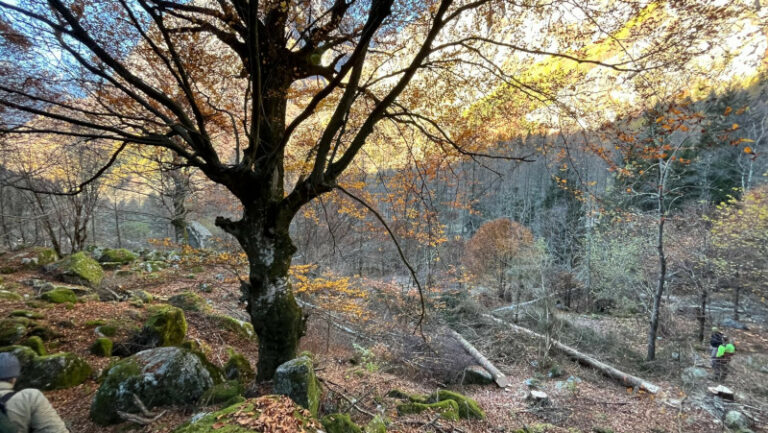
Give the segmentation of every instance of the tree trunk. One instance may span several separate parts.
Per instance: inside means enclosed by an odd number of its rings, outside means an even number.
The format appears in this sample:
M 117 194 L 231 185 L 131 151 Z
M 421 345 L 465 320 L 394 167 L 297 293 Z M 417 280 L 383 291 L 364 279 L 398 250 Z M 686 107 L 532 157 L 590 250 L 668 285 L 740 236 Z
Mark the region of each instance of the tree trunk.
M 305 317 L 294 297 L 288 276 L 292 256 L 296 250 L 289 236 L 288 227 L 292 218 L 261 209 L 254 210 L 246 208 L 242 219 L 234 222 L 221 217 L 217 218 L 216 224 L 236 238 L 247 255 L 249 263 L 249 282 L 244 284 L 247 300 L 247 308 L 255 331 L 259 339 L 259 355 L 257 373 L 257 380 L 266 380 L 271 379 L 279 365 L 295 357 L 300 339 L 305 330 Z
M 699 325 L 698 330 L 698 338 L 700 342 L 704 342 L 705 334 L 706 310 L 708 292 L 706 288 L 702 286 L 700 294 L 700 302 L 698 318 Z
M 647 353 L 646 360 L 651 361 L 655 359 L 656 349 L 656 341 L 661 303 L 665 285 L 666 271 L 666 261 L 663 236 L 664 236 L 665 212 L 664 208 L 665 204 L 665 177 L 666 171 L 661 160 L 659 166 L 660 177 L 658 197 L 657 199 L 658 205 L 658 213 L 657 250 L 659 262 L 659 271 L 657 285 L 653 300 L 654 300 L 651 315 L 648 336 Z
M 733 308 L 733 320 L 737 322 L 740 318 L 739 313 L 740 295 L 740 291 L 741 287 L 737 284 L 735 288 L 734 287 Z
M 189 177 L 180 169 L 175 169 L 168 172 L 173 184 L 173 188 L 171 195 L 173 210 L 173 215 L 171 219 L 171 223 L 174 228 L 175 240 L 177 243 L 187 245 L 189 242 L 189 237 L 187 229 L 187 211 L 185 205 L 186 198 L 189 196 Z M 178 156 L 173 161 L 177 163 Z

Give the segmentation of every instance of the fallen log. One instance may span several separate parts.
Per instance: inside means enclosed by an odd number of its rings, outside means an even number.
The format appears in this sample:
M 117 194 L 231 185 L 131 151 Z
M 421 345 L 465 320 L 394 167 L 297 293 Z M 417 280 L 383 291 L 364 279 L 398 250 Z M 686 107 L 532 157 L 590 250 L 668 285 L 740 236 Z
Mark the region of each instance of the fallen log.
M 582 364 L 589 366 L 599 371 L 605 375 L 618 381 L 626 386 L 636 387 L 652 394 L 656 394 L 661 388 L 638 377 L 628 374 L 598 360 L 556 340 L 550 339 L 552 346 L 559 351 Z M 520 333 L 546 341 L 546 337 L 542 335 L 523 327 L 504 321 L 489 314 L 483 314 L 483 316 L 495 322 L 503 325 L 516 332 Z
M 495 382 L 498 386 L 503 388 L 509 385 L 510 382 L 508 378 L 499 370 L 483 355 L 472 345 L 458 333 L 453 330 L 449 330 L 451 334 L 474 359 L 493 376 Z

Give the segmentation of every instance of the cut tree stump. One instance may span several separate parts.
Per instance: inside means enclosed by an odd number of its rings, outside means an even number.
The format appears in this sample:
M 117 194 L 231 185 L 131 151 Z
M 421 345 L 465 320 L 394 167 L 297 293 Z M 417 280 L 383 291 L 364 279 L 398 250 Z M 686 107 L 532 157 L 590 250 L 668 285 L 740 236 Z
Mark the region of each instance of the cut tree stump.
M 729 400 L 734 401 L 734 393 L 731 389 L 727 387 L 722 385 L 718 385 L 717 387 L 709 387 L 708 390 L 711 394 L 722 398 L 725 400 Z
M 458 333 L 453 330 L 449 330 L 451 334 L 476 361 L 493 376 L 495 383 L 500 387 L 504 388 L 510 384 L 509 379 L 499 370 L 484 356 L 472 345 Z
M 591 367 L 629 387 L 636 387 L 652 394 L 656 394 L 661 388 L 638 377 L 628 374 L 598 360 L 556 340 L 550 339 L 552 347 L 571 358 L 583 364 Z M 542 335 L 523 327 L 504 321 L 489 314 L 483 314 L 483 316 L 495 322 L 506 326 L 516 332 L 528 335 L 546 341 L 546 337 Z

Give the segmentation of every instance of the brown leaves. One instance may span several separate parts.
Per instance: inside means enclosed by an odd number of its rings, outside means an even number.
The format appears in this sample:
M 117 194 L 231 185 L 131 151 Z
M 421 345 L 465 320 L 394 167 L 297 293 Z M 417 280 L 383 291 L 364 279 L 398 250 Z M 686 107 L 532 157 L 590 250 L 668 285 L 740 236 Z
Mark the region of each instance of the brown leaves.
M 218 430 L 228 426 L 236 426 L 264 433 L 309 433 L 320 427 L 307 410 L 299 407 L 289 398 L 284 396 L 266 396 L 251 400 L 244 404 L 235 412 L 221 415 L 216 419 L 220 420 L 211 426 L 213 430 Z

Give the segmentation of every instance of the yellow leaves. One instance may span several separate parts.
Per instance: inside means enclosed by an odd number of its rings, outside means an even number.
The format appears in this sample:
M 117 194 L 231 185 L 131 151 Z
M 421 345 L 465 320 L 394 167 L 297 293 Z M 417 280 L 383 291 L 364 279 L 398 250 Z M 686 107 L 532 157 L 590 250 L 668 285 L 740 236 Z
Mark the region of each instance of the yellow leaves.
M 728 106 L 727 106 L 723 114 L 726 116 L 728 116 L 732 111 L 732 107 Z
M 752 148 L 748 146 L 746 146 L 743 151 L 748 154 L 752 154 L 753 152 Z
M 731 127 L 732 130 L 736 130 L 740 128 L 739 124 L 735 123 L 733 123 Z

